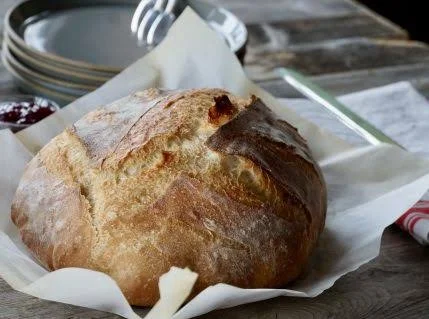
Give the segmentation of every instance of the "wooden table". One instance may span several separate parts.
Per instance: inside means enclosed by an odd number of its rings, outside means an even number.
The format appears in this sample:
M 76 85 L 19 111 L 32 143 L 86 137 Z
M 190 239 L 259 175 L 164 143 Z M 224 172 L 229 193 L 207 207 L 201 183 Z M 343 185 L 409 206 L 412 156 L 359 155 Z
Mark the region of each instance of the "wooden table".
M 424 44 L 407 40 L 408 33 L 351 0 L 210 0 L 232 10 L 247 23 L 250 33 L 249 51 L 246 60 L 246 69 L 249 75 L 263 87 L 277 96 L 290 97 L 296 94 L 286 89 L 282 80 L 276 77 L 272 70 L 279 66 L 293 67 L 310 76 L 314 81 L 335 94 L 342 94 L 404 80 L 410 81 L 422 94 L 429 97 L 429 47 Z M 279 298 L 210 313 L 199 318 L 248 319 L 305 318 L 429 318 L 429 249 L 420 246 L 406 234 L 392 226 L 384 233 L 380 257 L 342 278 L 330 289 L 315 299 Z M 118 318 L 113 315 L 72 306 L 40 300 L 14 291 L 4 281 L 0 280 L 0 318 Z M 0 64 L 0 97 L 17 90 L 6 70 Z M 7 8 L 18 0 L 0 0 L 0 18 Z M 137 309 L 138 313 L 144 314 L 146 309 Z

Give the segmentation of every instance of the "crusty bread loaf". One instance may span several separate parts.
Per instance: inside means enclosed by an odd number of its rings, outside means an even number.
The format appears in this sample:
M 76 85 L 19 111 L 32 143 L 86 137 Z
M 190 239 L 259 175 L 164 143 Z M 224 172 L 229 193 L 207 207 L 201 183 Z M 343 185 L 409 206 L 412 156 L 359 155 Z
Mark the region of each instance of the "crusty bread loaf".
M 171 266 L 188 267 L 199 274 L 194 293 L 198 292 L 210 285 L 223 282 L 245 288 L 281 287 L 298 277 L 306 263 L 324 225 L 326 210 L 326 189 L 322 175 L 304 140 L 292 126 L 280 120 L 257 98 L 241 99 L 219 89 L 172 91 L 150 89 L 133 95 L 90 113 L 55 138 L 41 150 L 29 164 L 18 187 L 12 206 L 12 219 L 19 229 L 24 242 L 43 265 L 52 270 L 67 267 L 82 267 L 105 272 L 116 280 L 129 302 L 134 305 L 153 305 L 159 297 L 157 284 L 159 276 L 169 270 Z

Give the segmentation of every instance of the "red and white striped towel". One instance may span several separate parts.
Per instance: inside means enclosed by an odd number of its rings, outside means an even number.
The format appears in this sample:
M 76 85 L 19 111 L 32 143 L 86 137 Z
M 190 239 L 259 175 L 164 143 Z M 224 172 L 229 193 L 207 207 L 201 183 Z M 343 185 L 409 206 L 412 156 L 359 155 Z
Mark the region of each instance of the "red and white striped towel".
M 398 219 L 396 223 L 399 227 L 405 231 L 409 232 L 415 239 L 423 245 L 429 245 L 429 201 L 424 201 L 420 201 L 403 215 L 402 217 Z

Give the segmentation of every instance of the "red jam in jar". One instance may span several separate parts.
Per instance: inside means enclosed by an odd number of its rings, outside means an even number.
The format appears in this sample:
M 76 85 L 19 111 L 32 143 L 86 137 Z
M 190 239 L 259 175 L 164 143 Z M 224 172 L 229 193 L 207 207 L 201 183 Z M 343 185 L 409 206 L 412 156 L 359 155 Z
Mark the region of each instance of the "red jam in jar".
M 34 97 L 36 98 L 27 99 L 24 101 L 14 101 L 0 102 L 0 122 L 10 123 L 24 125 L 30 125 L 35 123 L 50 115 L 56 111 L 59 108 L 51 102 L 45 99 Z

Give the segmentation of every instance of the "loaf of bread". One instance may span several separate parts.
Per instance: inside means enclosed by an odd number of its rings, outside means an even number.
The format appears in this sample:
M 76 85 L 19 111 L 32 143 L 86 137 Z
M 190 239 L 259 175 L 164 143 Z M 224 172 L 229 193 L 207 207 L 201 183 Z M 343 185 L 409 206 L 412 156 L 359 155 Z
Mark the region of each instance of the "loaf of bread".
M 145 306 L 154 304 L 158 299 L 158 278 L 173 266 L 189 268 L 199 274 L 194 294 L 215 283 L 226 283 L 245 288 L 282 287 L 299 276 L 305 266 L 323 228 L 326 214 L 326 188 L 322 175 L 305 142 L 294 127 L 281 120 L 258 98 L 242 99 L 220 89 L 204 89 L 181 91 L 150 89 L 130 96 L 88 114 L 47 144 L 28 165 L 17 190 L 12 206 L 12 219 L 20 231 L 23 241 L 39 261 L 50 270 L 68 267 L 81 267 L 104 272 L 115 280 L 131 304 Z

